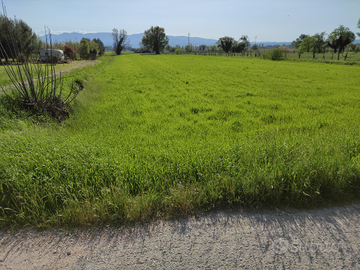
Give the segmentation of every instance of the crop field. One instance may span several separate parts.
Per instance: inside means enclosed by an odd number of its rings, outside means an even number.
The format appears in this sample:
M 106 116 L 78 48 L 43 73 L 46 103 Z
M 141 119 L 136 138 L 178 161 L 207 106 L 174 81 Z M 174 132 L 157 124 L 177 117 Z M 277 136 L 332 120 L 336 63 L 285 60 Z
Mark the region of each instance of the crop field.
M 360 66 L 336 65 L 321 63 L 264 60 L 256 58 L 202 56 L 198 55 L 149 55 L 129 54 L 118 56 L 104 56 L 98 65 L 73 72 L 73 77 L 87 78 L 86 87 L 76 98 L 70 118 L 60 124 L 13 110 L 13 102 L 1 94 L 0 107 L 0 219 L 1 225 L 16 226 L 30 225 L 39 227 L 125 224 L 133 222 L 145 222 L 158 218 L 171 218 L 219 208 L 292 206 L 301 208 L 352 201 L 360 198 Z

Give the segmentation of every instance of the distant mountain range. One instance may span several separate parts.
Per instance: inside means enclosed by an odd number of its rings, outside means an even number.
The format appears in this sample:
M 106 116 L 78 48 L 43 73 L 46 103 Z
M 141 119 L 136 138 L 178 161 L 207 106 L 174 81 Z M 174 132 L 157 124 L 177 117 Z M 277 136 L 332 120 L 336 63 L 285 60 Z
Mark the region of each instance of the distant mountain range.
M 108 32 L 89 33 L 85 34 L 80 33 L 76 32 L 70 33 L 63 33 L 58 35 L 52 34 L 52 40 L 55 41 L 61 42 L 69 40 L 73 40 L 73 41 L 77 40 L 79 41 L 83 38 L 88 38 L 91 40 L 95 38 L 99 38 L 103 42 L 105 46 L 112 46 L 113 42 L 112 33 Z M 175 46 L 177 45 L 184 46 L 188 44 L 188 36 L 169 36 L 169 42 L 170 46 Z M 217 40 L 194 37 L 190 37 L 190 43 L 197 46 L 204 44 L 208 46 L 214 45 Z M 134 34 L 127 36 L 131 47 L 135 48 L 139 48 L 141 40 L 143 36 L 143 33 L 139 34 Z M 43 36 L 43 40 L 45 40 L 45 36 Z
M 99 39 L 103 42 L 105 46 L 113 46 L 113 41 L 111 32 L 106 32 L 90 33 L 84 34 L 76 32 L 70 33 L 63 33 L 58 35 L 52 34 L 52 40 L 55 41 L 61 42 L 69 40 L 76 41 L 76 40 L 80 41 L 83 38 L 87 38 L 91 40 L 95 38 Z M 190 43 L 195 46 L 203 45 L 212 46 L 218 41 L 214 39 L 208 39 L 196 37 L 190 37 Z M 170 46 L 175 46 L 177 45 L 184 46 L 188 44 L 188 36 L 169 36 L 169 42 Z M 143 36 L 143 33 L 139 34 L 133 34 L 128 36 L 130 46 L 134 48 L 139 48 L 141 40 Z M 257 44 L 264 44 L 264 46 L 289 45 L 292 43 L 290 42 L 270 42 L 266 41 L 264 42 L 257 42 Z M 355 40 L 355 43 L 360 43 L 360 40 Z M 42 36 L 43 40 L 45 41 L 45 36 Z M 253 44 L 253 42 L 250 43 Z

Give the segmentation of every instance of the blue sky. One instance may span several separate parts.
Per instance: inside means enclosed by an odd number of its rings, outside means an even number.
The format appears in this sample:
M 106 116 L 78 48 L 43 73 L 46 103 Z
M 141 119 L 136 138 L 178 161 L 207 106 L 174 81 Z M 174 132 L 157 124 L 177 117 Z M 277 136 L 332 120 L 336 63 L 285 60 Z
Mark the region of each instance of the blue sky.
M 360 0 L 263 0 L 250 0 L 246 1 L 238 0 L 187 0 L 167 1 L 159 0 L 153 1 L 133 0 L 129 1 L 97 0 L 3 0 L 9 17 L 21 19 L 27 23 L 37 34 L 43 35 L 45 26 L 49 27 L 52 33 L 57 34 L 64 32 L 111 32 L 113 28 L 124 29 L 130 34 L 138 34 L 151 27 L 158 25 L 165 28 L 166 34 L 177 36 L 187 36 L 188 32 L 193 37 L 217 39 L 223 36 L 230 36 L 238 40 L 241 35 L 248 35 L 252 42 L 257 35 L 257 41 L 291 41 L 297 38 L 302 33 L 310 35 L 324 31 L 328 34 L 340 25 L 344 25 L 354 32 L 360 32 L 356 25 L 360 17 Z

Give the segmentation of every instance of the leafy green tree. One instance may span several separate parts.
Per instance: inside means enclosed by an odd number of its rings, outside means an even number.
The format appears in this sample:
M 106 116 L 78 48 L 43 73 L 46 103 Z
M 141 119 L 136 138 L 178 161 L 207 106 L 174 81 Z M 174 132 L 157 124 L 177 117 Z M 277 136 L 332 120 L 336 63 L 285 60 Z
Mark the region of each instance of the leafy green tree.
M 227 53 L 230 51 L 235 41 L 232 37 L 231 37 L 226 36 L 221 38 L 217 41 L 216 45 L 217 44 L 219 48 L 220 48 Z
M 206 49 L 209 51 L 216 51 L 217 50 L 217 46 L 215 45 L 211 45 L 213 46 L 210 46 Z
M 247 45 L 243 42 L 239 42 L 235 41 L 233 45 L 231 51 L 232 49 L 232 52 L 236 53 L 240 53 L 244 51 L 246 46 Z
M 308 52 L 309 54 L 311 47 L 311 43 L 312 41 L 310 36 L 309 36 L 305 38 L 304 38 L 300 44 L 299 48 L 298 46 L 298 51 L 302 52 L 300 53 Z
M 73 59 L 75 60 L 78 56 L 80 53 L 80 42 L 76 41 L 78 40 L 76 38 L 75 41 L 69 40 L 65 41 L 65 44 L 69 46 L 74 49 L 75 53 L 75 55 Z
M 357 28 L 359 28 L 360 30 L 360 18 L 358 21 Z M 357 34 L 360 38 L 360 32 L 359 32 Z
M 205 51 L 207 49 L 207 45 L 202 44 L 202 45 L 199 46 L 199 50 L 201 51 Z
M 324 45 L 326 44 L 325 37 L 325 32 L 321 32 L 323 33 L 318 33 L 310 37 L 309 38 L 310 42 L 309 43 L 310 50 L 312 51 L 313 55 L 313 59 L 315 58 L 315 54 L 318 53 L 323 53 L 324 49 Z
M 98 43 L 93 40 L 92 40 L 90 44 L 90 53 L 93 53 L 98 54 L 99 50 L 99 48 Z
M 98 46 L 98 48 L 97 52 L 99 56 L 100 56 L 104 55 L 105 51 L 105 47 L 103 43 L 100 39 L 97 38 L 92 40 L 92 41 L 96 42 Z
M 83 38 L 82 38 L 80 42 L 80 49 L 79 47 L 80 54 L 80 58 L 83 59 L 87 59 L 89 58 L 90 48 L 89 41 L 87 39 Z
M 66 44 L 65 42 L 53 41 L 52 44 L 52 48 L 58 50 L 62 50 L 63 48 Z
M 244 50 L 248 50 L 250 46 L 250 42 L 248 36 L 246 35 L 242 35 L 239 40 L 239 43 L 243 43 L 245 45 Z
M 112 34 L 114 43 L 113 48 L 114 52 L 118 55 L 120 55 L 127 45 L 128 41 L 127 43 L 128 36 L 127 33 L 124 29 L 120 30 L 119 30 L 115 28 L 112 30 Z
M 346 46 L 351 43 L 355 40 L 355 34 L 349 30 L 350 29 L 341 25 L 339 27 L 329 34 L 327 41 L 329 46 L 334 50 L 334 53 L 338 52 L 338 59 L 339 61 L 340 53 L 343 52 Z
M 10 19 L 3 15 L 0 15 L 0 42 L 2 46 L 2 52 L 0 56 L 2 58 L 10 58 L 14 59 L 17 50 L 21 51 L 21 55 L 28 58 L 31 54 L 37 52 L 39 49 L 39 40 L 36 34 L 32 30 L 24 21 L 20 20 L 14 20 Z
M 165 33 L 165 29 L 158 26 L 155 27 L 151 26 L 151 28 L 145 31 L 143 36 L 142 41 L 143 46 L 149 49 L 157 54 L 160 54 L 164 49 L 169 42 L 169 38 L 167 37 Z
M 174 53 L 177 48 L 178 47 L 175 47 L 169 46 L 169 52 Z
M 251 48 L 251 50 L 258 50 L 259 46 L 258 48 L 258 45 L 254 44 Z
M 185 46 L 185 51 L 188 52 L 192 52 L 194 49 L 194 47 L 191 43 L 190 46 L 188 45 Z
M 301 34 L 298 38 L 291 43 L 291 47 L 293 47 L 297 49 L 298 49 L 301 43 L 304 39 L 309 37 L 309 35 L 303 34 Z

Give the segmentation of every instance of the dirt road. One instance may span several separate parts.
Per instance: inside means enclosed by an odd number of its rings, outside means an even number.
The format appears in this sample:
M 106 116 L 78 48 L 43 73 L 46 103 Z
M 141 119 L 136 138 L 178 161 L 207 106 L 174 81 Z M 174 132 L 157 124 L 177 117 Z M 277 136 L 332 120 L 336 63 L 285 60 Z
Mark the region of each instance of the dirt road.
M 144 226 L 117 229 L 111 228 L 92 230 L 76 230 L 72 231 L 58 230 L 39 232 L 28 230 L 9 232 L 0 231 L 0 269 L 360 269 L 360 203 L 352 205 L 307 211 L 297 211 L 289 209 L 274 211 L 246 211 L 213 213 L 172 222 L 158 222 Z

